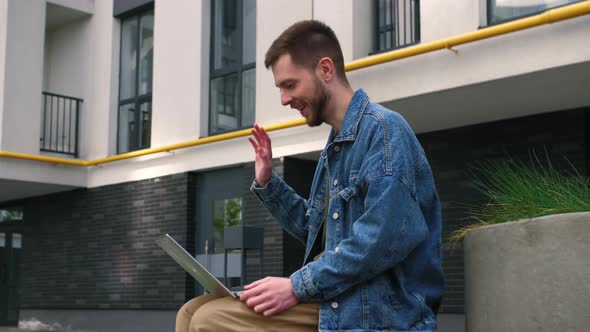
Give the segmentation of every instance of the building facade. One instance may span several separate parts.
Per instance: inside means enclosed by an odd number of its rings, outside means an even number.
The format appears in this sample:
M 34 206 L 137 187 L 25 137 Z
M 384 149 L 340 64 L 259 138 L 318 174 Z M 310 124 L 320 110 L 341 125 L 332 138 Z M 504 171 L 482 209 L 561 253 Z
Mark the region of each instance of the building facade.
M 287 276 L 302 264 L 303 246 L 286 234 L 248 190 L 254 174 L 254 154 L 245 136 L 203 144 L 195 140 L 235 133 L 256 123 L 266 126 L 297 120 L 300 114 L 282 106 L 271 73 L 264 66 L 264 53 L 281 31 L 301 19 L 319 19 L 332 26 L 341 42 L 346 64 L 383 52 L 402 50 L 480 31 L 555 10 L 581 7 L 587 14 L 590 1 L 554 0 L 457 0 L 450 2 L 407 0 L 172 0 L 0 0 L 0 277 L 0 326 L 35 320 L 74 330 L 97 331 L 172 331 L 176 310 L 187 300 L 203 291 L 153 241 L 167 232 L 222 278 L 225 249 L 229 250 L 227 282 L 232 286 L 267 275 Z M 583 175 L 590 170 L 590 15 L 583 15 L 349 71 L 348 76 L 353 88 L 363 88 L 372 100 L 403 114 L 416 133 L 430 161 L 443 207 L 443 238 L 466 223 L 466 206 L 485 201 L 469 182 L 469 167 L 478 161 L 512 158 L 528 159 L 532 151 L 547 153 L 561 169 L 573 166 Z M 327 140 L 329 126 L 295 126 L 271 132 L 276 171 L 303 196 L 307 196 L 317 159 Z M 462 331 L 464 309 L 463 254 L 461 245 L 445 245 L 443 262 L 447 287 L 441 310 L 441 331 Z M 264 235 L 259 249 L 242 252 L 223 240 L 225 227 L 250 226 Z

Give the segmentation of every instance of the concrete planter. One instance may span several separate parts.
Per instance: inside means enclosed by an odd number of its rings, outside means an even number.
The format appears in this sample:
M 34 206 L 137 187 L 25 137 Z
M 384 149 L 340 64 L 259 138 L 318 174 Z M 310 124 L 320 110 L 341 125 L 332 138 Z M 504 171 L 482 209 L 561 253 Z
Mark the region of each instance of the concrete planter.
M 588 331 L 590 327 L 590 212 L 555 215 L 484 227 L 468 234 L 465 240 L 465 284 L 466 330 L 473 332 L 500 331 Z

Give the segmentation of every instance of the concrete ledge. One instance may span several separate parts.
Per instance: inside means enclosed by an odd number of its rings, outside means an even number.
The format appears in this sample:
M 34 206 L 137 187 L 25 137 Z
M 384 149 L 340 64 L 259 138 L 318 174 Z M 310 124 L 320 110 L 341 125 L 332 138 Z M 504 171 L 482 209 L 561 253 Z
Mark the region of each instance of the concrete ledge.
M 590 326 L 590 312 L 587 307 L 590 302 L 590 239 L 590 213 L 578 213 L 555 215 L 484 227 L 471 233 L 466 237 L 464 255 L 465 259 L 466 331 L 584 331 Z

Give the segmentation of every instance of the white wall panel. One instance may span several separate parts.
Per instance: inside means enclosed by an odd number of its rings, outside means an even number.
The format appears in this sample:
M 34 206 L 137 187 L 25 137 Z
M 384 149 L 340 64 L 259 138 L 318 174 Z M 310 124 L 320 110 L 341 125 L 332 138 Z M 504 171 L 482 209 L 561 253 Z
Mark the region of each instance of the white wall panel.
M 2 131 L 2 136 L 0 149 L 17 152 L 35 154 L 39 153 L 40 124 L 41 112 L 43 63 L 45 16 L 45 2 L 32 0 L 7 0 L 6 6 L 8 13 L 4 22 L 6 31 L 4 59 L 4 85 Z
M 262 0 L 257 2 L 257 48 L 256 75 L 257 79 L 256 86 L 256 117 L 255 121 L 260 124 L 267 125 L 301 118 L 299 113 L 287 107 L 283 107 L 280 102 L 280 96 L 278 88 L 276 88 L 273 76 L 271 71 L 266 69 L 264 65 L 264 59 L 266 52 L 272 43 L 279 35 L 283 31 L 295 22 L 305 19 L 311 19 L 312 15 L 312 0 L 307 0 L 297 1 L 297 2 L 286 0 Z
M 202 99 L 207 99 L 208 83 L 208 61 L 204 61 L 204 53 L 208 53 L 208 38 L 204 38 L 204 19 L 210 15 L 205 1 L 179 0 L 177 1 L 157 1 L 155 7 L 153 89 L 152 102 L 153 100 L 152 137 L 151 146 L 155 147 L 198 138 L 201 134 L 200 130 L 201 112 L 206 113 L 208 109 L 201 104 Z

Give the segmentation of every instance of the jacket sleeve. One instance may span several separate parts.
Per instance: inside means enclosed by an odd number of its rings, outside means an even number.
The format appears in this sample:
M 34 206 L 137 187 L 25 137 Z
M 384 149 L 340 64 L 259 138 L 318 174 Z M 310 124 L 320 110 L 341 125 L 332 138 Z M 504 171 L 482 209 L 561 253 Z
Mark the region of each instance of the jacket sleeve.
M 263 188 L 259 187 L 255 180 L 251 187 L 251 191 L 258 197 L 261 202 L 267 209 L 278 221 L 286 231 L 305 244 L 307 237 L 307 221 L 306 214 L 308 207 L 308 201 L 304 199 L 300 196 L 290 187 L 273 171 L 271 179 L 267 185 Z
M 366 281 L 391 268 L 401 261 L 426 238 L 428 233 L 427 226 L 419 208 L 419 204 L 408 188 L 394 174 L 377 177 L 367 181 L 367 186 L 364 204 L 364 212 L 353 224 L 352 236 L 339 242 L 337 248 L 328 248 L 317 261 L 311 262 L 292 274 L 290 278 L 295 292 L 301 302 L 318 302 L 327 300 L 362 282 Z

